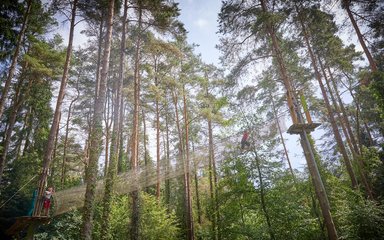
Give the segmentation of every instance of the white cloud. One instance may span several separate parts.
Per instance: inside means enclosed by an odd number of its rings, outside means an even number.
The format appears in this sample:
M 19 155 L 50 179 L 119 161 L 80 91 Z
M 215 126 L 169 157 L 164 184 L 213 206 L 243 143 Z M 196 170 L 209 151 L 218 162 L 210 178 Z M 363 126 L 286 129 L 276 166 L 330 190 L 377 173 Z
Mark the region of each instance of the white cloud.
M 195 21 L 194 20 L 194 25 L 200 28 L 206 28 L 208 25 L 208 21 L 204 19 L 200 18 L 198 19 Z

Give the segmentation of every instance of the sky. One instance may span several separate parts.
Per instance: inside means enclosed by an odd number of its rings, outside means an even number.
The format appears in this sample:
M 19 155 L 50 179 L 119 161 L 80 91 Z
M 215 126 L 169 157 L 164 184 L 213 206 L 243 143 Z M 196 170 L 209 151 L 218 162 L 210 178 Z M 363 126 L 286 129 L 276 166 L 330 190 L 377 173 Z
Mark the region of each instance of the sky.
M 188 39 L 187 37 L 189 43 L 194 43 L 199 45 L 196 49 L 196 53 L 200 53 L 205 63 L 209 64 L 213 63 L 217 65 L 219 64 L 219 51 L 215 47 L 216 44 L 218 44 L 218 37 L 216 33 L 218 24 L 217 20 L 221 5 L 221 0 L 179 0 L 179 8 L 181 9 L 180 18 L 179 16 L 180 21 L 184 23 L 185 27 L 188 32 Z

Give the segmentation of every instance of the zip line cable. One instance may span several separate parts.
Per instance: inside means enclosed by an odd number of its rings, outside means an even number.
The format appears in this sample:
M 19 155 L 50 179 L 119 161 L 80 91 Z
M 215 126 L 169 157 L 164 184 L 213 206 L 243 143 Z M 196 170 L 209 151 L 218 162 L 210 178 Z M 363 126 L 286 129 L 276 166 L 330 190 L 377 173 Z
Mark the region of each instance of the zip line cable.
M 0 206 L 0 209 L 5 205 L 12 199 L 13 199 L 13 196 L 14 198 L 19 191 L 20 191 L 27 185 L 36 177 L 39 175 L 37 174 L 35 175 L 26 183 L 21 187 L 7 200 Z

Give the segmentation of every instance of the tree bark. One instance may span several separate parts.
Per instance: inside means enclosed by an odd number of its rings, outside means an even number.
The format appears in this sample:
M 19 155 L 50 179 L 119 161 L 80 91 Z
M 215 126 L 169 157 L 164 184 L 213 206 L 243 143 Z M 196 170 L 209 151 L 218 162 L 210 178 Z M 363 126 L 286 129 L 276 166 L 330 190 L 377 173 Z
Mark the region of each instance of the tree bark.
M 104 167 L 104 177 L 107 175 L 109 163 L 109 154 L 110 148 L 109 150 L 110 140 L 110 133 L 112 121 L 110 121 L 110 115 L 111 117 L 110 111 L 111 111 L 113 116 L 113 109 L 111 110 L 111 106 L 109 103 L 110 98 L 113 102 L 113 96 L 110 96 L 108 88 L 107 90 L 107 94 L 105 103 L 105 107 L 106 111 L 104 111 L 104 115 L 105 131 L 105 148 Z
M 269 95 L 271 100 L 273 112 L 276 124 L 278 128 L 280 139 L 282 143 L 284 151 L 288 164 L 291 174 L 293 178 L 294 180 L 295 178 L 295 177 L 291 163 L 289 157 L 288 152 L 286 147 L 284 138 L 283 137 L 281 128 L 279 123 L 277 111 L 276 107 L 271 91 L 269 91 Z
M 156 121 L 156 172 L 157 176 L 156 191 L 156 197 L 159 202 L 160 196 L 160 121 L 159 104 L 159 100 L 157 94 L 155 97 L 155 101 Z M 158 80 L 157 71 L 158 73 L 157 64 L 157 59 L 155 59 L 154 67 L 155 75 L 155 86 L 158 87 L 159 83 L 158 84 Z
M 201 219 L 202 214 L 200 200 L 199 183 L 199 181 L 197 171 L 194 171 L 194 180 L 195 184 L 196 200 L 197 212 L 198 218 L 198 222 L 201 227 L 202 225 L 202 217 Z M 193 158 L 194 169 L 196 170 L 198 166 L 197 165 L 195 160 L 197 159 Z M 193 141 L 192 144 L 192 151 L 195 152 L 194 145 Z
M 166 160 L 166 176 L 170 175 L 169 174 L 170 162 L 170 151 L 169 132 L 169 115 L 168 117 L 169 110 L 168 99 L 166 99 L 166 104 L 165 102 L 166 108 L 165 118 L 166 132 L 166 139 L 165 144 L 166 142 L 166 147 L 165 151 L 166 157 L 165 162 Z M 168 212 L 170 212 L 170 196 L 171 192 L 170 185 L 170 179 L 166 179 L 165 184 L 165 202 L 167 206 Z M 166 96 L 168 95 L 167 93 Z
M 82 239 L 88 240 L 92 239 L 93 221 L 93 213 L 95 202 L 95 196 L 96 180 L 98 168 L 98 161 L 101 151 L 103 131 L 102 120 L 103 122 L 104 103 L 106 99 L 107 77 L 108 79 L 109 63 L 113 25 L 114 8 L 115 0 L 109 0 L 108 8 L 107 29 L 104 45 L 102 65 L 102 70 L 100 78 L 100 85 L 98 97 L 95 99 L 93 119 L 93 126 L 91 130 L 90 141 L 90 149 L 89 162 L 86 171 L 86 189 L 83 216 L 83 224 L 81 234 Z
M 377 71 L 377 67 L 375 62 L 368 48 L 365 43 L 363 36 L 350 9 L 350 4 L 351 0 L 343 0 L 344 6 L 347 12 L 349 18 L 357 35 L 358 39 L 360 44 L 363 49 L 366 56 L 370 65 L 370 67 L 372 71 L 373 72 Z
M 194 228 L 192 210 L 192 202 L 190 188 L 190 169 L 189 148 L 189 123 L 187 111 L 187 106 L 185 89 L 185 85 L 183 83 L 183 106 L 184 104 L 183 111 L 184 118 L 185 132 L 185 155 L 184 170 L 184 180 L 185 188 L 186 204 L 187 222 L 186 220 L 187 226 L 187 239 L 189 240 L 193 240 L 194 238 Z
M 210 197 L 212 202 L 212 229 L 213 235 L 212 239 L 217 240 L 215 239 L 220 239 L 218 226 L 219 227 L 218 221 L 219 215 L 218 197 L 217 182 L 217 176 L 215 160 L 215 156 L 213 140 L 213 133 L 212 122 L 211 118 L 208 117 L 207 121 L 208 127 L 208 133 L 209 159 L 209 163 L 208 167 L 209 175 Z M 208 98 L 209 94 L 208 90 L 208 86 L 206 89 L 206 97 Z
M 102 54 L 103 37 L 104 37 L 103 31 L 104 25 L 104 17 L 102 16 L 101 20 L 100 21 L 99 29 L 98 48 L 97 61 L 96 70 L 95 89 L 95 97 L 97 98 L 99 93 L 100 77 L 100 73 L 101 69 L 100 69 Z M 101 14 L 103 15 L 105 14 Z
M 142 4 L 142 0 L 138 0 L 138 34 L 136 42 L 135 60 L 134 73 L 134 110 L 133 125 L 131 141 L 131 167 L 133 171 L 133 174 L 137 175 L 138 159 L 138 150 L 139 142 L 138 138 L 139 128 L 140 90 L 140 54 L 141 42 L 142 20 Z M 140 215 L 139 196 L 139 192 L 140 191 L 136 190 L 131 193 L 132 199 L 132 205 L 131 228 L 130 232 L 131 234 L 131 240 L 139 240 L 139 227 Z

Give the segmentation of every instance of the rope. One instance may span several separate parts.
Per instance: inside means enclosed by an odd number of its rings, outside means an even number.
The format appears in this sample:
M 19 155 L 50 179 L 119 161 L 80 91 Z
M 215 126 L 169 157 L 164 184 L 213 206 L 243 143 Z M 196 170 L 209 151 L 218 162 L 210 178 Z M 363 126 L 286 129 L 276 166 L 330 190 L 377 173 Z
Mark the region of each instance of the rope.
M 0 209 L 7 204 L 10 200 L 14 198 L 19 191 L 20 191 L 27 185 L 36 177 L 39 175 L 37 174 L 35 175 L 26 183 L 20 188 L 7 200 L 0 206 Z

